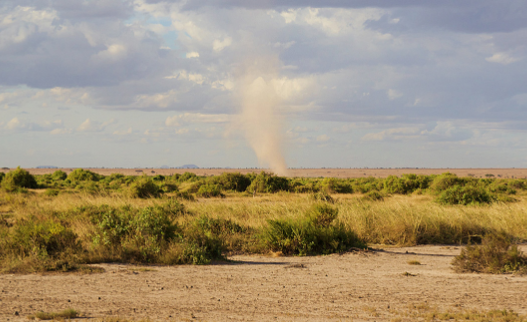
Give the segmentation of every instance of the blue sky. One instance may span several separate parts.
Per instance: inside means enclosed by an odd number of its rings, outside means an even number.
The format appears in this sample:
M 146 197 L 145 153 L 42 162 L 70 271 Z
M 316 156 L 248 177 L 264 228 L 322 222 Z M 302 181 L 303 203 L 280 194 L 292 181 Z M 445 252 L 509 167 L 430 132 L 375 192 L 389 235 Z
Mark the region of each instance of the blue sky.
M 7 0 L 0 3 L 0 166 L 141 167 L 178 166 L 191 163 L 204 167 L 266 167 L 274 162 L 270 154 L 280 154 L 289 167 L 527 167 L 527 3 L 517 0 L 418 1 L 414 0 L 339 0 L 323 1 L 293 0 L 280 1 L 204 0 L 182 1 L 144 0 Z M 249 94 L 254 83 L 265 88 L 256 96 Z M 273 145 L 258 139 L 267 138 L 270 131 Z

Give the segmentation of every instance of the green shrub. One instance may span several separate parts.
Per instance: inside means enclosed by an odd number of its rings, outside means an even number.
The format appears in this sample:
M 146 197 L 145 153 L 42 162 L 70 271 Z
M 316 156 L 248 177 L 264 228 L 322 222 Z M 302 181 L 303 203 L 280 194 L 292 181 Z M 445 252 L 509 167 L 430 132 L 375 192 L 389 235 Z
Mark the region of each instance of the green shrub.
M 92 239 L 94 245 L 107 248 L 118 254 L 120 253 L 124 260 L 135 260 L 141 262 L 157 262 L 163 251 L 167 249 L 170 242 L 174 240 L 178 235 L 178 227 L 174 222 L 175 218 L 184 211 L 183 206 L 174 200 L 169 203 L 159 206 L 142 208 L 136 211 L 128 207 L 117 209 L 108 209 L 102 212 L 94 212 L 92 219 L 97 226 L 97 230 Z
M 455 257 L 452 263 L 455 271 L 460 272 L 469 272 L 492 273 L 494 274 L 514 272 L 527 273 L 527 257 L 519 250 L 517 245 L 511 244 L 510 238 L 504 235 L 488 235 L 483 238 L 482 245 L 478 246 L 469 245 L 461 251 L 461 254 Z
M 130 187 L 130 195 L 134 198 L 156 198 L 160 196 L 163 192 L 157 184 L 149 177 L 144 176 L 132 183 Z
M 324 191 L 328 193 L 352 193 L 353 189 L 351 185 L 345 181 L 334 178 L 326 178 L 324 179 L 323 179 L 319 186 L 321 191 Z
M 263 171 L 256 176 L 246 190 L 251 193 L 255 192 L 264 193 L 274 193 L 280 191 L 289 191 L 290 188 L 288 179 L 284 177 L 280 177 Z
M 366 193 L 362 198 L 363 200 L 376 201 L 383 201 L 385 197 L 385 195 L 384 194 L 374 190 Z
M 493 199 L 489 193 L 485 189 L 480 187 L 466 186 L 461 186 L 457 185 L 449 188 L 442 192 L 436 200 L 440 203 L 444 204 L 453 205 L 459 204 L 462 205 L 491 203 Z
M 305 217 L 298 219 L 272 220 L 268 220 L 268 227 L 264 228 L 262 237 L 266 245 L 273 251 L 280 251 L 286 255 L 295 254 L 299 255 L 322 254 L 326 254 L 345 251 L 352 247 L 365 248 L 366 246 L 363 242 L 358 239 L 355 233 L 346 228 L 342 223 L 335 223 L 334 220 L 338 211 L 327 204 L 315 204 L 307 213 Z
M 72 231 L 61 224 L 52 220 L 46 220 L 42 221 L 35 219 L 31 219 L 23 222 L 19 222 L 12 228 L 4 246 L 3 252 L 11 252 L 15 255 L 21 257 L 32 256 L 45 257 L 54 257 L 58 258 L 62 254 L 66 252 L 76 252 L 82 250 L 82 247 L 77 239 L 77 235 Z
M 59 170 L 56 170 L 51 176 L 53 180 L 57 181 L 60 180 L 65 180 L 67 178 L 67 174 L 63 171 Z
M 418 189 L 428 189 L 428 188 L 432 179 L 428 176 L 411 174 L 403 174 L 400 178 L 396 176 L 391 176 L 387 177 L 384 181 L 384 190 L 389 193 L 394 194 L 408 194 L 412 193 Z
M 430 189 L 435 193 L 439 193 L 455 186 L 464 186 L 468 183 L 474 183 L 478 180 L 471 178 L 460 178 L 456 175 L 451 173 L 444 173 L 438 176 L 433 176 L 433 179 L 430 185 Z
M 239 173 L 224 173 L 219 176 L 213 177 L 212 182 L 219 185 L 222 190 L 228 191 L 232 191 L 243 192 L 247 190 L 247 188 L 251 183 L 251 179 L 248 177 Z
M 196 174 L 188 172 L 186 172 L 181 175 L 177 174 L 175 174 L 173 175 L 173 179 L 179 182 L 187 182 L 185 181 L 193 182 L 198 180 L 199 179 Z
M 17 191 L 21 188 L 37 188 L 37 183 L 34 176 L 30 174 L 27 170 L 17 167 L 17 169 L 8 172 L 4 179 L 1 181 L 1 185 L 6 191 L 11 192 Z
M 0 172 L 0 184 L 2 182 L 5 176 L 5 173 L 4 172 Z
M 198 197 L 208 198 L 215 197 L 224 197 L 219 186 L 218 185 L 208 184 L 203 184 L 205 185 L 201 185 L 196 193 Z
M 163 182 L 159 184 L 159 188 L 164 192 L 166 193 L 177 192 L 179 191 L 178 187 L 175 183 L 167 182 Z
M 201 230 L 207 231 L 212 233 L 216 235 L 229 234 L 243 233 L 246 229 L 242 227 L 229 219 L 213 218 L 203 215 L 196 219 L 194 224 Z
M 71 181 L 99 181 L 102 177 L 102 176 L 93 172 L 89 170 L 85 170 L 81 168 L 79 168 L 74 170 L 66 177 Z

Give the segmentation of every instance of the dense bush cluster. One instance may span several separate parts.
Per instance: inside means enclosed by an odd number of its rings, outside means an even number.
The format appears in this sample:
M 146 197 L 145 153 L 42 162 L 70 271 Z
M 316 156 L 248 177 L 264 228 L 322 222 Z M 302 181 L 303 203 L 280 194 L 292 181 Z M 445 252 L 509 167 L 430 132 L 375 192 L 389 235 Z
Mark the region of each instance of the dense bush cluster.
M 277 219 L 268 221 L 268 227 L 264 230 L 263 237 L 266 243 L 272 250 L 281 252 L 287 255 L 295 254 L 299 255 L 322 254 L 326 254 L 345 251 L 353 247 L 364 248 L 367 246 L 358 239 L 354 232 L 346 228 L 344 224 L 336 221 L 338 210 L 327 203 L 320 204 L 314 204 L 312 208 L 307 212 L 303 218 L 297 219 Z
M 0 174 L 0 181 L 4 191 L 17 192 L 35 188 L 47 189 L 45 195 L 50 197 L 58 195 L 64 191 L 103 194 L 123 193 L 136 198 L 156 198 L 167 196 L 190 200 L 195 196 L 201 198 L 224 197 L 226 192 L 255 194 L 284 192 L 295 193 L 308 193 L 323 201 L 332 199 L 331 194 L 352 193 L 364 193 L 364 200 L 381 201 L 393 194 L 405 195 L 426 193 L 435 196 L 437 202 L 447 205 L 478 205 L 496 202 L 515 202 L 517 192 L 527 190 L 527 179 L 509 179 L 461 177 L 448 173 L 437 175 L 424 175 L 406 174 L 384 178 L 356 178 L 348 179 L 326 178 L 287 178 L 264 172 L 257 174 L 224 173 L 217 176 L 198 176 L 192 173 L 176 174 L 169 176 L 158 175 L 151 177 L 145 175 L 139 176 L 126 176 L 119 174 L 104 176 L 85 169 L 75 169 L 68 175 L 59 169 L 52 174 L 33 176 L 22 169 L 18 168 L 6 175 Z

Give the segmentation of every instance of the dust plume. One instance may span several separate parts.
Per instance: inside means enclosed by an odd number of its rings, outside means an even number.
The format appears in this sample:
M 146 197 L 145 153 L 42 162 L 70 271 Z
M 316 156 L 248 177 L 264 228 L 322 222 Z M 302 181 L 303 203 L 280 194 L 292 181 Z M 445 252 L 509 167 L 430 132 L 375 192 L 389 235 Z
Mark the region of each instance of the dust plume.
M 240 124 L 246 138 L 256 155 L 261 166 L 268 167 L 275 173 L 282 176 L 287 175 L 287 167 L 283 153 L 283 118 L 278 108 L 280 101 L 280 96 L 278 95 L 274 80 L 278 77 L 278 59 L 270 57 L 263 58 L 261 57 L 245 64 L 238 80 L 241 98 Z

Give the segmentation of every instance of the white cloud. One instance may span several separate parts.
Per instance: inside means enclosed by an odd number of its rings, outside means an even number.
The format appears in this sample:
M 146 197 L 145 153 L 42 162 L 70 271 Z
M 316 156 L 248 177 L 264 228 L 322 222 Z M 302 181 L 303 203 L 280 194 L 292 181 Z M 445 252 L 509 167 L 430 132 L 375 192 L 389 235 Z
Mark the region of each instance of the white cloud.
M 21 123 L 19 119 L 16 117 L 15 117 L 8 122 L 5 127 L 6 129 L 13 130 L 21 127 Z
M 324 134 L 323 135 L 317 136 L 316 141 L 319 142 L 326 142 L 330 140 L 330 137 L 328 135 Z
M 175 127 L 179 126 L 183 124 L 196 123 L 225 123 L 231 120 L 228 114 L 212 114 L 190 113 L 185 113 L 179 115 L 169 116 L 165 121 L 165 125 L 168 127 Z
M 519 58 L 513 57 L 508 54 L 504 52 L 500 52 L 486 58 L 486 61 L 495 63 L 499 63 L 505 65 L 516 62 L 520 60 Z
M 91 120 L 90 119 L 86 119 L 77 129 L 77 131 L 85 132 L 94 130 L 94 127 Z
M 113 135 L 122 136 L 128 135 L 132 134 L 132 129 L 130 126 L 127 130 L 119 131 L 117 130 L 113 132 Z
M 103 131 L 110 125 L 116 123 L 116 119 L 111 119 L 110 121 L 104 122 L 102 123 L 97 121 L 93 121 L 89 118 L 82 123 L 81 123 L 77 129 L 78 132 L 99 132 Z
M 390 100 L 394 100 L 403 96 L 403 94 L 402 93 L 398 91 L 393 89 L 389 89 L 387 92 L 388 97 Z
M 186 58 L 199 58 L 200 56 L 198 52 L 190 52 L 186 53 Z
M 219 52 L 221 51 L 232 44 L 232 39 L 231 37 L 227 37 L 222 40 L 219 40 L 217 39 L 213 41 L 213 48 L 214 52 Z
M 71 134 L 72 132 L 72 130 L 70 129 L 62 128 L 58 128 L 51 131 L 50 130 L 50 134 L 55 135 L 67 134 Z
M 406 139 L 415 138 L 419 137 L 419 128 L 413 127 L 404 127 L 402 128 L 394 128 L 374 133 L 369 133 L 363 136 L 361 140 L 368 141 L 373 141 L 394 140 L 399 140 Z

